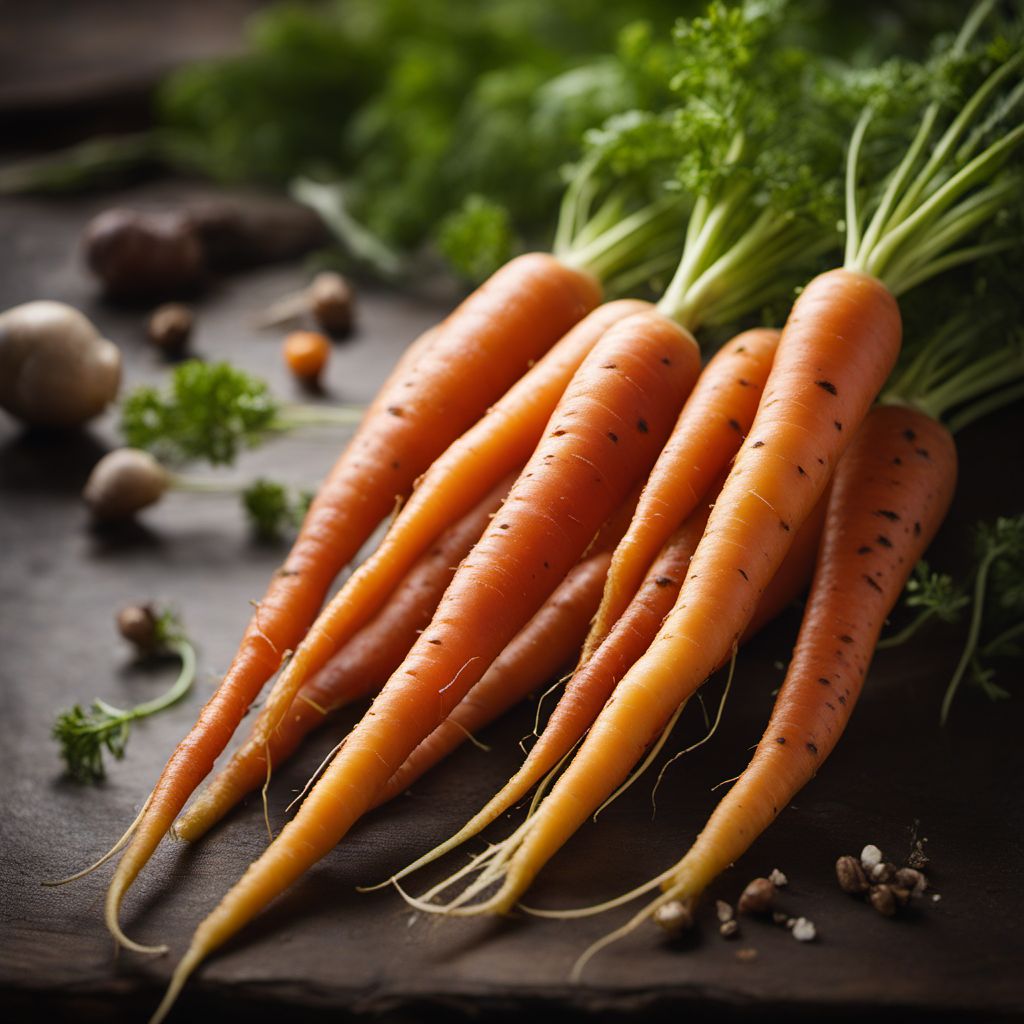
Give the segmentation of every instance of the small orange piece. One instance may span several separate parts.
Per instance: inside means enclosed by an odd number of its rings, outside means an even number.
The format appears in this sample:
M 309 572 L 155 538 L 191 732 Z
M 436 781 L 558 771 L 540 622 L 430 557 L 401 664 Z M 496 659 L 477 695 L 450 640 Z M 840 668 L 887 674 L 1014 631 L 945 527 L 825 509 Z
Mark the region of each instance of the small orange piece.
M 319 378 L 329 358 L 331 345 L 327 337 L 322 333 L 311 331 L 296 331 L 287 335 L 283 344 L 283 353 L 286 364 L 293 375 L 305 381 L 314 381 Z

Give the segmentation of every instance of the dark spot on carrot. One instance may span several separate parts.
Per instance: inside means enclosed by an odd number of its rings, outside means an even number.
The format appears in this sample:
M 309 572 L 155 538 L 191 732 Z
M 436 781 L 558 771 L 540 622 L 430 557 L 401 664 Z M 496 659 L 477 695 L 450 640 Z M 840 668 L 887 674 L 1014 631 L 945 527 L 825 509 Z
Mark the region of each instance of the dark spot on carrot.
M 842 634 L 839 638 L 843 644 L 852 644 L 854 641 L 852 637 L 847 634 Z
M 837 389 L 833 383 L 827 380 L 819 380 L 815 382 L 817 386 L 832 395 L 837 395 Z
M 738 570 L 741 575 L 744 579 L 744 580 L 749 581 L 749 578 L 747 574 L 742 568 L 738 568 Z
M 839 697 L 838 695 L 838 700 L 841 705 L 845 705 L 847 703 L 846 698 L 845 696 L 841 695 Z
M 667 366 L 671 366 L 673 361 L 668 357 L 662 357 L 661 360 L 662 364 Z
M 791 528 L 789 524 L 783 520 L 780 519 L 780 527 L 786 532 L 790 532 Z
M 918 537 L 921 533 L 921 526 L 919 522 L 915 521 L 913 525 L 914 535 Z
M 786 743 L 786 738 L 781 736 L 776 738 L 776 742 L 783 745 Z
M 609 431 L 607 434 L 608 438 L 614 443 L 618 443 L 618 435 L 613 432 Z
M 877 582 L 870 576 L 865 574 L 863 577 L 868 584 L 877 592 L 881 593 L 881 588 Z
M 509 528 L 509 524 L 505 523 L 501 524 L 500 523 L 499 529 L 504 530 L 510 529 Z
M 742 429 L 738 421 L 731 417 L 728 422 L 731 429 L 738 433 L 742 434 Z
M 894 511 L 883 509 L 878 509 L 874 514 L 879 517 L 884 518 L 890 521 L 900 521 L 900 515 Z
M 930 460 L 930 454 L 928 450 L 924 448 L 920 447 L 915 449 L 915 453 L 919 456 L 927 460 Z
M 825 464 L 825 460 L 821 457 L 817 457 L 817 461 L 819 465 L 823 465 Z
M 607 369 L 617 369 L 617 364 L 613 363 L 609 363 L 607 364 L 603 364 L 602 368 Z
M 550 569 L 550 565 L 548 561 L 544 561 L 542 566 L 546 569 Z
M 902 465 L 902 459 L 898 456 L 897 456 L 892 459 L 892 464 L 897 465 Z
M 903 436 L 909 441 L 913 442 L 916 438 L 916 433 L 912 429 L 908 428 L 903 431 Z
M 397 460 L 393 460 L 391 463 L 391 468 L 394 470 L 398 470 L 400 467 L 400 462 Z
M 749 387 L 749 381 L 743 378 L 737 378 L 737 384 L 742 387 Z
M 886 548 L 892 548 L 893 545 L 890 539 L 887 536 L 879 534 L 876 538 L 877 543 Z
M 657 576 L 654 581 L 658 587 L 663 587 L 671 585 L 675 582 L 672 578 L 665 576 Z
M 800 476 L 807 476 L 807 474 L 803 467 L 797 464 L 797 471 Z
M 746 347 L 744 346 L 737 346 L 735 350 L 737 354 L 738 353 L 742 353 L 746 352 Z
M 834 421 L 834 426 L 837 431 L 841 432 L 843 428 L 841 421 Z
M 648 433 L 649 427 L 645 419 L 641 419 L 637 421 L 637 428 L 639 432 L 644 433 Z
M 433 645 L 442 645 L 442 641 L 439 639 L 429 639 L 428 642 L 429 643 Z
M 756 449 L 764 446 L 765 442 L 759 440 L 754 442 L 751 447 Z
M 817 755 L 818 749 L 816 745 L 812 742 L 807 742 L 806 746 L 809 752 L 810 752 L 814 755 Z
M 866 554 L 871 553 L 873 549 L 867 545 L 863 545 L 857 549 L 857 554 Z
M 825 677 L 818 677 L 818 681 L 821 685 L 828 686 L 830 685 L 830 680 Z
M 834 711 L 836 710 L 835 705 L 834 705 L 830 702 L 825 702 L 826 706 L 827 707 L 831 710 Z
M 401 418 L 404 414 L 404 410 L 399 406 L 388 406 L 387 411 L 390 415 Z

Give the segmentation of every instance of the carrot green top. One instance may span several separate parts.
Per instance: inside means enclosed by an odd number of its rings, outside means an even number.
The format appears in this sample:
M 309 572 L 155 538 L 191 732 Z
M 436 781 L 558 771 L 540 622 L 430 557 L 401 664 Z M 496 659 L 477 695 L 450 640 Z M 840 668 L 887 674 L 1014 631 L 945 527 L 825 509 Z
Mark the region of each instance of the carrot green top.
M 849 144 L 845 192 L 846 212 L 845 267 L 877 276 L 897 296 L 942 272 L 1014 245 L 1012 234 L 999 223 L 1002 212 L 1019 206 L 1024 195 L 1024 172 L 1009 164 L 1010 156 L 1024 141 L 1022 68 L 1024 64 L 1024 21 L 1002 22 L 994 15 L 995 0 L 981 0 L 971 11 L 956 38 L 923 64 L 892 62 L 866 75 L 847 75 L 840 88 L 848 88 L 847 99 L 859 95 L 865 100 Z M 901 155 L 894 164 L 868 152 L 869 147 L 888 149 L 896 138 Z M 860 185 L 863 170 L 869 169 L 867 190 Z

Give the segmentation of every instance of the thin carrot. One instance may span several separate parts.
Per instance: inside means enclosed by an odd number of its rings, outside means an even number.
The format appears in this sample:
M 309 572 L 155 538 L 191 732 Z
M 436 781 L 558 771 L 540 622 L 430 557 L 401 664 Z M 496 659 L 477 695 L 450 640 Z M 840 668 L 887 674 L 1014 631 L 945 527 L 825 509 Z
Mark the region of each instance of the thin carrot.
M 634 519 L 613 557 L 601 605 L 587 641 L 582 660 L 586 661 L 595 651 L 635 595 L 650 566 L 677 526 L 687 520 L 716 478 L 730 463 L 751 425 L 775 354 L 780 332 L 769 329 L 753 329 L 735 336 L 708 362 L 644 488 Z
M 800 295 L 786 324 L 756 418 L 708 520 L 675 605 L 651 645 L 619 683 L 570 764 L 530 819 L 488 857 L 489 870 L 461 897 L 463 902 L 488 882 L 502 878 L 496 894 L 476 905 L 433 909 L 458 913 L 506 912 L 513 905 L 543 865 L 622 782 L 677 709 L 728 656 L 749 622 L 760 596 L 782 562 L 794 536 L 824 491 L 833 467 L 849 442 L 851 424 L 859 424 L 895 363 L 900 341 L 900 319 L 895 300 L 881 282 L 860 273 L 834 269 L 814 279 Z
M 259 605 L 231 667 L 190 732 L 174 751 L 154 790 L 154 796 L 118 866 L 108 891 L 105 912 L 108 928 L 121 943 L 146 952 L 123 934 L 118 919 L 122 898 L 193 791 L 210 770 L 266 679 L 278 668 L 286 651 L 300 644 L 331 582 L 394 505 L 395 496 L 409 490 L 418 475 L 485 411 L 487 407 L 599 299 L 596 281 L 541 254 L 532 254 L 509 263 L 439 325 L 428 344 L 417 345 L 415 358 L 405 357 L 383 387 L 314 502 L 290 554 Z M 496 471 L 461 511 L 467 511 L 517 460 Z M 372 616 L 395 583 L 394 579 L 368 614 Z M 422 546 L 428 545 L 450 519 L 431 531 Z M 399 578 L 419 553 L 418 549 L 398 574 Z
M 503 506 L 454 577 L 432 621 L 304 801 L 296 815 L 197 930 L 153 1021 L 162 1019 L 190 972 L 334 846 L 371 805 L 392 774 L 465 694 L 576 563 L 600 527 L 652 465 L 699 370 L 699 353 L 690 335 L 654 311 L 634 315 L 610 328 L 572 379 L 541 440 Z
M 543 916 L 576 917 L 616 906 L 660 884 L 663 892 L 624 925 L 590 947 L 576 963 L 575 977 L 596 952 L 635 929 L 669 902 L 680 901 L 690 910 L 713 879 L 741 857 L 817 772 L 844 732 L 863 686 L 880 631 L 912 571 L 945 517 L 955 486 L 958 462 L 952 436 L 935 418 L 905 406 L 876 406 L 868 415 L 834 475 L 814 578 L 794 652 L 770 720 L 749 764 L 720 803 L 685 856 L 655 880 L 601 906 L 565 912 L 543 912 Z
M 392 776 L 380 794 L 378 805 L 395 797 L 475 733 L 498 718 L 539 686 L 551 680 L 577 657 L 599 602 L 612 551 L 624 532 L 635 509 L 637 495 L 633 496 L 602 529 L 587 554 L 567 575 L 544 604 L 495 660 L 487 671 L 453 710 L 415 749 Z
M 695 843 L 662 887 L 675 898 L 695 899 L 715 876 L 740 857 L 804 785 L 812 779 L 844 731 L 862 688 L 879 633 L 912 571 L 945 517 L 955 487 L 957 460 L 953 437 L 938 421 L 906 406 L 879 406 L 871 411 L 836 471 L 815 576 L 794 652 L 767 728 L 748 767 L 721 802 Z
M 722 486 L 722 476 L 687 519 L 668 540 L 629 605 L 595 653 L 577 669 L 522 766 L 502 789 L 454 836 L 393 876 L 394 882 L 431 862 L 483 830 L 520 800 L 569 754 L 596 718 L 617 683 L 650 644 L 676 600 L 692 556 L 704 532 L 711 507 Z M 762 595 L 742 640 L 746 641 L 784 609 L 804 590 L 810 579 L 824 515 L 825 501 L 820 501 L 798 532 L 789 553 Z M 475 688 L 463 703 L 477 697 Z
M 288 759 L 308 733 L 322 725 L 331 712 L 376 692 L 397 668 L 431 618 L 458 565 L 481 536 L 492 514 L 498 511 L 517 474 L 508 475 L 465 516 L 446 530 L 421 556 L 379 614 L 351 638 L 299 692 L 290 710 L 265 743 L 250 737 L 175 822 L 176 837 L 191 842 L 198 840 L 246 795 L 265 783 L 269 764 L 276 768 Z
M 528 459 L 572 377 L 608 329 L 621 320 L 650 309 L 649 304 L 633 300 L 620 300 L 599 306 L 575 326 L 474 425 L 442 454 L 425 474 L 374 553 L 353 574 L 320 615 L 275 684 L 254 727 L 253 741 L 265 742 L 289 708 L 302 683 L 324 665 L 335 649 L 375 614 L 415 560 L 454 517 L 466 513 L 496 481 Z

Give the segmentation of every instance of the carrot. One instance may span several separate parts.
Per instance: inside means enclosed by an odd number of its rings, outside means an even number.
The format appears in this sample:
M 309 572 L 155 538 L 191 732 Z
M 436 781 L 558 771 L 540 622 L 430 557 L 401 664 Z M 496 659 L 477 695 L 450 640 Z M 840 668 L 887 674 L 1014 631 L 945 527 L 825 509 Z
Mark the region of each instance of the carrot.
M 393 775 L 381 792 L 378 805 L 398 795 L 471 736 L 499 717 L 540 685 L 550 680 L 578 655 L 600 598 L 612 551 L 627 526 L 636 505 L 635 495 L 605 524 L 586 555 L 568 574 L 538 611 L 495 660 L 487 671 L 453 710 L 416 748 Z
M 693 901 L 716 875 L 737 860 L 820 768 L 844 731 L 861 691 L 879 633 L 916 564 L 944 519 L 955 487 L 957 460 L 953 437 L 938 421 L 906 406 L 877 406 L 869 415 L 837 468 L 812 587 L 792 658 L 766 730 L 748 767 L 723 799 L 695 843 L 662 887 L 670 897 Z
M 844 732 L 863 686 L 880 631 L 912 571 L 945 517 L 955 486 L 958 459 L 951 433 L 930 415 L 905 406 L 883 405 L 871 410 L 836 471 L 827 506 L 824 530 L 810 594 L 794 651 L 769 722 L 749 764 L 716 808 L 695 842 L 682 859 L 652 882 L 598 907 L 566 912 L 542 912 L 544 916 L 579 916 L 615 906 L 660 884 L 663 892 L 623 926 L 590 947 L 577 962 L 574 976 L 598 950 L 633 930 L 670 902 L 680 901 L 689 912 L 711 881 L 741 857 L 817 772 Z
M 432 615 L 457 566 L 480 537 L 491 515 L 497 512 L 516 475 L 508 475 L 464 517 L 447 529 L 417 562 L 377 616 L 351 638 L 299 692 L 290 710 L 265 743 L 250 738 L 175 822 L 176 837 L 194 843 L 245 796 L 265 782 L 269 766 L 279 766 L 290 757 L 307 734 L 324 723 L 330 712 L 377 691 L 401 662 Z
M 543 436 L 501 510 L 457 572 L 432 621 L 288 824 L 197 930 L 154 1019 L 160 1021 L 195 967 L 326 853 L 371 805 L 396 769 L 466 693 L 573 566 L 605 521 L 652 465 L 699 370 L 698 349 L 689 334 L 652 310 L 629 317 L 608 331 L 572 379 Z
M 779 331 L 755 328 L 735 336 L 708 362 L 644 488 L 634 519 L 614 554 L 601 604 L 581 660 L 586 661 L 602 642 L 637 591 L 646 572 L 677 526 L 687 520 L 716 478 L 730 463 L 751 425 L 778 343 Z M 684 549 L 688 563 L 690 550 Z
M 331 582 L 420 473 L 547 349 L 599 299 L 597 281 L 541 254 L 530 254 L 507 265 L 458 307 L 412 357 L 404 358 L 385 384 L 312 505 L 293 548 L 258 607 L 226 676 L 172 756 L 154 788 L 152 800 L 119 864 L 108 890 L 105 913 L 108 928 L 122 944 L 147 952 L 124 936 L 117 919 L 124 895 L 195 788 L 208 773 L 265 681 L 279 666 L 286 651 L 300 644 Z M 467 505 L 467 510 L 506 470 L 499 470 Z M 440 530 L 440 526 L 424 541 L 424 547 Z
M 620 678 L 648 647 L 677 598 L 691 558 L 705 530 L 707 520 L 722 483 L 721 477 L 663 548 L 628 607 L 595 653 L 575 671 L 539 738 L 515 776 L 457 834 L 392 877 L 394 882 L 435 860 L 478 833 L 519 801 L 568 755 L 598 715 Z M 790 552 L 762 595 L 743 638 L 744 642 L 787 607 L 805 588 L 810 579 L 824 515 L 825 502 L 821 500 L 797 534 Z M 474 688 L 465 701 L 473 701 L 477 694 Z
M 882 283 L 865 275 L 840 269 L 816 277 L 800 295 L 786 324 L 755 420 L 707 522 L 676 603 L 650 646 L 618 684 L 570 764 L 530 819 L 482 861 L 490 867 L 461 899 L 500 877 L 502 885 L 492 897 L 456 913 L 505 912 L 512 906 L 542 866 L 618 786 L 678 708 L 727 657 L 749 623 L 759 597 L 779 567 L 795 534 L 823 493 L 834 465 L 848 444 L 851 424 L 859 423 L 894 365 L 900 342 L 900 317 L 895 301 Z M 420 901 L 417 905 L 440 911 L 451 910 Z

